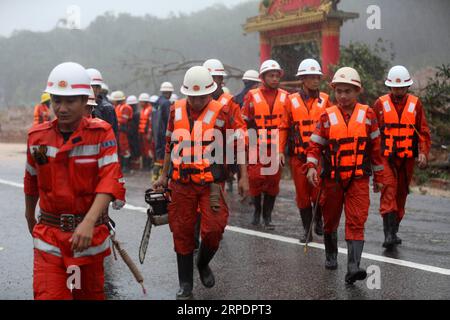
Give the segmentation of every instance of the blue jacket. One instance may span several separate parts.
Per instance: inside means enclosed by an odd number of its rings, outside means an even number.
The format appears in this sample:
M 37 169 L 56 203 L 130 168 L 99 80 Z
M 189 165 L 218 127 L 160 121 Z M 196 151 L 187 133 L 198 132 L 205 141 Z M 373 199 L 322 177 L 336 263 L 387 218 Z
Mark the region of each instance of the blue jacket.
M 155 141 L 156 157 L 157 160 L 164 160 L 165 155 L 166 135 L 167 126 L 170 113 L 171 101 L 162 96 L 160 96 L 156 104 L 157 105 L 156 120 L 155 118 L 156 130 L 154 126 L 153 129 L 156 133 Z
M 113 106 L 104 95 L 99 95 L 96 100 L 97 104 L 93 111 L 93 117 L 101 119 L 111 124 L 113 130 L 117 140 L 118 138 L 118 123 L 114 107 Z

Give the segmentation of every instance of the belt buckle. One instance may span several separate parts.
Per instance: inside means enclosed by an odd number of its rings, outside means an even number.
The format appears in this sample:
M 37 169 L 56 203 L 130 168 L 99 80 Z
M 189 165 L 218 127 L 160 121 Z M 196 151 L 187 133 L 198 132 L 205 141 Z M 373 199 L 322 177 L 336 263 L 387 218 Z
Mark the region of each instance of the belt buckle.
M 63 232 L 72 232 L 75 230 L 76 226 L 76 222 L 75 215 L 71 214 L 61 214 L 60 217 L 60 227 Z

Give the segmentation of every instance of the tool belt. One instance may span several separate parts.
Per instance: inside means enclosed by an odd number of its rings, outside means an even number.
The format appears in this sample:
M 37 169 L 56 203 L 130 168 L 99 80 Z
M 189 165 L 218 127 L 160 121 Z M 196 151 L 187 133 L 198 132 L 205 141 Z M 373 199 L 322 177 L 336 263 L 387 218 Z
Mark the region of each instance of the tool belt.
M 58 228 L 64 232 L 74 232 L 77 227 L 83 220 L 85 216 L 84 214 L 58 214 L 48 213 L 40 210 L 39 224 L 45 225 Z M 108 223 L 109 219 L 107 212 L 103 212 L 101 217 L 97 221 L 95 225 L 96 227 Z

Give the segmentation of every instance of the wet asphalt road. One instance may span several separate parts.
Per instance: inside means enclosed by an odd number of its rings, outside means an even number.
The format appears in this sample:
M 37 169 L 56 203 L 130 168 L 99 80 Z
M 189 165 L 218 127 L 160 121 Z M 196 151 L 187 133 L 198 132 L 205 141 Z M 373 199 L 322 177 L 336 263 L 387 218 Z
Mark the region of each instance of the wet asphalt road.
M 347 255 L 339 253 L 339 267 L 337 271 L 328 271 L 323 268 L 324 250 L 310 247 L 306 255 L 302 247 L 291 238 L 298 238 L 299 228 L 299 216 L 295 206 L 293 185 L 288 181 L 283 181 L 282 190 L 276 204 L 273 219 L 277 229 L 271 234 L 287 237 L 278 239 L 269 239 L 264 230 L 254 228 L 249 224 L 253 208 L 239 202 L 236 194 L 229 194 L 231 211 L 228 225 L 243 228 L 226 231 L 219 251 L 211 264 L 216 276 L 216 286 L 211 289 L 203 288 L 195 271 L 195 299 L 410 299 L 450 299 L 450 199 L 412 194 L 407 202 L 407 215 L 401 226 L 399 234 L 404 243 L 394 253 L 386 253 L 381 246 L 383 238 L 381 220 L 377 212 L 378 202 L 377 196 L 373 195 L 371 209 L 366 227 L 366 243 L 364 252 L 375 255 L 377 260 L 389 257 L 419 264 L 419 267 L 410 267 L 364 258 L 361 266 L 377 265 L 381 272 L 381 288 L 370 290 L 365 281 L 348 288 L 344 283 Z M 28 232 L 24 218 L 23 192 L 19 185 L 13 186 L 9 182 L 22 183 L 25 156 L 20 147 L 0 145 L 0 226 L 0 299 L 32 299 L 32 240 Z M 110 257 L 106 258 L 106 289 L 109 299 L 173 299 L 178 287 L 176 261 L 171 234 L 167 226 L 153 228 L 145 263 L 139 267 L 144 276 L 148 293 L 145 297 L 123 262 Z M 111 215 L 117 224 L 117 236 L 134 261 L 138 264 L 138 248 L 147 216 L 140 211 L 124 209 L 120 211 L 112 211 Z M 145 207 L 143 194 L 151 179 L 144 173 L 135 173 L 126 177 L 128 203 L 137 207 Z M 339 247 L 347 248 L 343 237 L 343 218 L 341 222 Z M 433 272 L 428 266 L 440 267 L 445 274 Z M 253 231 L 264 232 L 264 237 L 249 233 Z M 316 236 L 314 241 L 321 243 L 321 239 Z

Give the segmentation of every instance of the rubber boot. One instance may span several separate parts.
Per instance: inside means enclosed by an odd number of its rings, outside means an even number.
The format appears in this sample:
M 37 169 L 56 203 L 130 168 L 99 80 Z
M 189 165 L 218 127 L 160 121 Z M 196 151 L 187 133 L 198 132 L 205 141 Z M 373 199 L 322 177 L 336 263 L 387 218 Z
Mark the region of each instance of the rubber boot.
M 217 250 L 212 250 L 206 247 L 202 241 L 197 257 L 197 266 L 199 271 L 200 279 L 203 285 L 207 288 L 212 288 L 215 284 L 215 279 L 214 275 L 209 266 L 209 263 L 214 256 Z
M 324 233 L 323 228 L 322 213 L 322 209 L 319 205 L 318 207 L 314 218 L 315 228 L 315 232 L 318 236 L 322 236 Z
M 176 300 L 187 300 L 193 297 L 192 293 L 193 287 L 193 254 L 185 255 L 177 254 L 178 275 L 180 288 L 176 295 Z
M 364 241 L 358 240 L 347 240 L 348 256 L 347 273 L 345 277 L 345 282 L 348 284 L 352 284 L 357 281 L 366 279 L 368 273 L 364 269 L 360 268 L 361 257 L 364 245 Z
M 336 270 L 338 266 L 337 261 L 338 250 L 337 237 L 337 231 L 336 231 L 329 234 L 324 234 L 324 239 L 325 251 L 326 255 L 325 268 L 329 270 Z
M 122 158 L 121 162 L 122 166 L 122 172 L 123 174 L 130 173 L 130 157 L 127 158 L 123 157 Z
M 264 228 L 267 230 L 273 230 L 276 228 L 275 227 L 272 223 L 272 214 L 276 197 L 277 196 L 271 196 L 267 194 L 264 195 L 264 196 L 262 212 L 263 214 L 264 224 Z
M 303 234 L 300 238 L 300 242 L 303 243 L 311 242 L 313 240 L 312 233 L 311 231 L 308 238 L 308 234 L 311 227 L 312 219 L 312 208 L 307 208 L 305 209 L 300 209 L 300 214 L 303 227 Z
M 260 195 L 259 195 L 255 197 L 254 196 L 253 201 L 255 210 L 254 213 L 252 223 L 252 225 L 257 226 L 260 224 L 260 218 L 262 209 L 261 204 L 261 200 L 262 196 Z
M 399 230 L 399 226 L 400 222 L 396 221 L 394 231 L 394 236 L 395 244 L 400 245 L 398 244 L 402 244 L 402 239 L 397 236 L 398 230 Z
M 396 219 L 396 214 L 392 212 L 388 213 L 383 216 L 383 227 L 385 239 L 382 246 L 387 249 L 391 249 L 395 244 L 395 240 L 394 235 Z

